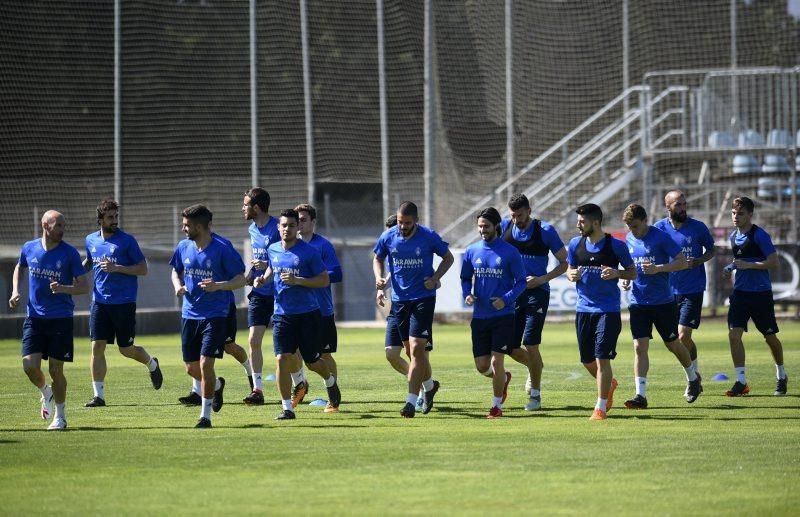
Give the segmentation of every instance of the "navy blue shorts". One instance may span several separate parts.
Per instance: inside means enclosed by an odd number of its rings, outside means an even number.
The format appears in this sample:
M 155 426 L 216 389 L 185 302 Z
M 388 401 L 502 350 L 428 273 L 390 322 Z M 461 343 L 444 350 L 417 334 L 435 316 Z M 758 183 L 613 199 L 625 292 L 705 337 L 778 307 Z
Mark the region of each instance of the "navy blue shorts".
M 273 315 L 274 309 L 274 296 L 266 296 L 255 293 L 251 291 L 248 295 L 248 327 L 259 326 L 268 326 Z
M 648 338 L 652 339 L 652 329 L 654 325 L 662 340 L 667 343 L 678 339 L 678 309 L 676 303 L 672 302 L 666 304 L 646 305 L 633 304 L 629 306 L 631 331 L 633 339 Z
M 577 312 L 576 317 L 576 329 L 581 362 L 585 364 L 593 362 L 597 359 L 614 359 L 617 355 L 616 350 L 617 340 L 621 331 L 621 316 L 620 312 L 606 313 L 595 313 Z
M 226 320 L 226 330 L 225 343 L 234 343 L 236 338 L 237 328 L 237 308 L 235 303 L 231 302 L 229 306 L 229 311 Z
M 550 292 L 542 288 L 536 288 L 534 289 L 526 289 L 516 300 L 514 305 L 515 311 L 515 338 L 517 345 L 533 346 L 541 344 L 542 331 L 549 306 Z
M 42 359 L 46 360 L 51 357 L 64 362 L 72 362 L 74 349 L 73 334 L 73 317 L 49 319 L 28 317 L 24 320 L 21 353 L 22 357 L 38 353 L 42 354 Z
M 182 327 L 181 331 L 183 360 L 187 363 L 199 361 L 201 356 L 219 358 L 223 358 L 227 321 L 227 317 L 217 317 L 202 320 L 182 319 Z
M 396 347 L 403 347 L 404 345 L 403 340 L 398 327 L 396 318 L 393 310 L 394 304 L 387 317 L 386 324 L 385 344 L 385 348 Z M 425 347 L 426 351 L 433 351 L 432 330 L 431 335 Z
M 775 317 L 773 295 L 772 291 L 748 292 L 734 290 L 729 298 L 730 302 L 728 317 L 728 329 L 741 328 L 747 331 L 748 320 L 752 319 L 756 327 L 764 336 L 778 333 L 779 329 Z
M 281 314 L 273 316 L 273 343 L 275 355 L 288 354 L 293 354 L 299 349 L 305 363 L 310 364 L 320 359 L 320 337 L 319 333 L 321 316 L 318 309 L 310 312 L 298 314 Z
M 490 355 L 492 351 L 509 355 L 516 348 L 520 346 L 515 340 L 514 327 L 515 314 L 511 314 L 490 318 L 471 319 L 471 327 L 473 357 L 478 357 Z
M 321 353 L 336 353 L 338 346 L 338 338 L 334 315 L 332 314 L 328 316 L 321 316 L 319 336 L 320 336 L 320 349 Z
M 115 344 L 115 338 L 120 349 L 134 345 L 136 307 L 136 303 L 116 304 L 105 304 L 93 302 L 90 308 L 90 320 L 89 324 L 90 340 L 95 341 L 105 341 L 109 344 Z
M 695 329 L 699 328 L 701 317 L 704 293 L 685 294 L 687 295 L 677 294 L 675 298 L 679 311 L 679 325 Z
M 403 301 L 393 302 L 392 309 L 396 318 L 396 322 L 402 341 L 408 341 L 410 337 L 429 339 L 432 335 L 432 328 L 436 297 L 432 297 L 408 301 Z

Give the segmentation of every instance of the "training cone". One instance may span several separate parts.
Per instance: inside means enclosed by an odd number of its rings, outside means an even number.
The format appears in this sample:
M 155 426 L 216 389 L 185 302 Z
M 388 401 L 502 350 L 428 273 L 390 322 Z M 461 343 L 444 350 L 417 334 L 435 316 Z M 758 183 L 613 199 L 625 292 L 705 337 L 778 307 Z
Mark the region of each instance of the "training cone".
M 327 400 L 317 398 L 307 404 L 313 406 L 326 406 L 327 404 Z
M 713 381 L 725 381 L 729 380 L 729 377 L 724 373 L 719 373 L 715 375 L 712 378 Z

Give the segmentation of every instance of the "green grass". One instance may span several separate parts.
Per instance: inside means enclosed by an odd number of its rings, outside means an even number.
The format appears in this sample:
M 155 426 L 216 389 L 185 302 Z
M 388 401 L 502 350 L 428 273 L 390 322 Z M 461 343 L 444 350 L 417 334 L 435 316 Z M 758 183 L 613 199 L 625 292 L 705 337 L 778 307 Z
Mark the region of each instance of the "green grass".
M 579 365 L 572 324 L 549 324 L 545 332 L 543 410 L 534 414 L 523 412 L 525 371 L 514 362 L 512 387 L 504 418 L 492 422 L 484 418 L 491 402 L 490 382 L 474 371 L 467 325 L 436 326 L 433 371 L 443 385 L 432 413 L 406 421 L 398 415 L 406 392 L 404 380 L 383 360 L 382 329 L 340 329 L 340 381 L 344 400 L 340 414 L 325 414 L 318 408 L 303 405 L 295 422 L 276 423 L 277 401 L 262 407 L 246 407 L 239 401 L 249 390 L 241 367 L 229 357 L 218 363 L 218 373 L 228 378 L 225 407 L 213 417 L 214 430 L 191 430 L 200 410 L 178 406 L 176 399 L 191 387 L 180 360 L 178 336 L 143 336 L 137 341 L 160 358 L 166 381 L 159 392 L 151 389 L 145 368 L 110 349 L 106 394 L 109 407 L 93 409 L 81 407 L 91 396 L 87 340 L 76 341 L 76 362 L 67 366 L 69 432 L 49 434 L 38 414 L 38 392 L 29 384 L 20 366 L 17 341 L 0 342 L 0 514 L 241 514 L 245 513 L 354 514 L 659 514 L 796 514 L 800 497 L 796 483 L 800 476 L 800 377 L 800 323 L 780 322 L 790 380 L 788 397 L 774 398 L 774 366 L 760 334 L 745 334 L 752 395 L 734 400 L 723 396 L 731 382 L 712 382 L 713 373 L 732 372 L 724 323 L 707 321 L 696 334 L 706 391 L 692 406 L 681 398 L 685 384 L 683 370 L 663 346 L 651 346 L 650 410 L 635 412 L 620 406 L 633 393 L 632 350 L 627 329 L 623 331 L 614 368 L 620 383 L 616 405 L 606 422 L 588 421 L 595 399 L 594 382 Z M 324 394 L 320 380 L 314 377 L 309 399 Z M 268 399 L 278 399 L 273 386 L 267 386 Z

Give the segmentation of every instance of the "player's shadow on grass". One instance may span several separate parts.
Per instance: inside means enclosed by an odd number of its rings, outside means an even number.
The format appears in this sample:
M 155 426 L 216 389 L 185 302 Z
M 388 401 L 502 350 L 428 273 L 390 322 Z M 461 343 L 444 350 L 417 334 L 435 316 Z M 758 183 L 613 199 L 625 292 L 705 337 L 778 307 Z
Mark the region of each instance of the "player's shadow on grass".
M 10 440 L 0 439 L 0 445 L 21 443 L 17 440 Z

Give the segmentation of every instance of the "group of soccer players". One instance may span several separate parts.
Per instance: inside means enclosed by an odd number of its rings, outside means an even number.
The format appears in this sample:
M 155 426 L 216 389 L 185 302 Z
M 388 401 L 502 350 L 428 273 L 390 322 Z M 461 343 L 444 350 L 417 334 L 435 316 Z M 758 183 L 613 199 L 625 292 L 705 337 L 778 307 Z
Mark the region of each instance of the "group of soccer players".
M 466 249 L 460 269 L 463 303 L 474 308 L 471 326 L 473 355 L 477 372 L 492 379 L 493 400 L 487 418 L 500 418 L 512 376 L 503 363 L 506 355 L 527 367 L 528 412 L 540 409 L 543 362 L 539 349 L 549 304 L 549 281 L 565 273 L 577 290 L 576 330 L 581 363 L 597 381 L 597 400 L 591 419 L 606 420 L 617 384 L 611 366 L 621 328 L 620 287 L 631 290 L 630 323 L 635 353 L 636 395 L 624 404 L 631 409 L 647 409 L 648 349 L 653 327 L 687 372 L 686 402 L 694 402 L 703 392 L 692 331 L 699 327 L 705 280 L 704 263 L 713 257 L 713 241 L 705 224 L 687 216 L 685 196 L 673 190 L 664 198 L 668 217 L 650 226 L 643 206 L 631 204 L 622 216 L 629 230 L 625 243 L 602 231 L 603 213 L 599 206 L 590 203 L 576 208 L 578 235 L 565 247 L 554 227 L 531 217 L 531 206 L 524 194 L 510 198 L 506 219 L 490 206 L 476 216 L 480 240 Z M 242 213 L 249 224 L 252 258 L 249 271 L 231 242 L 212 231 L 212 212 L 203 205 L 188 206 L 182 213 L 182 226 L 187 238 L 178 244 L 171 260 L 174 294 L 182 300 L 181 344 L 185 368 L 193 383 L 192 391 L 179 402 L 202 408 L 195 428 L 211 428 L 212 413 L 222 409 L 225 379 L 215 374 L 215 361 L 227 352 L 243 365 L 252 391 L 244 400 L 245 405 L 264 405 L 262 338 L 272 320 L 277 384 L 283 409 L 276 420 L 295 419 L 295 408 L 309 391 L 304 365 L 323 379 L 328 397 L 325 413 L 337 413 L 341 400 L 336 362 L 337 338 L 330 284 L 342 281 L 342 271 L 331 242 L 315 233 L 316 209 L 307 203 L 281 212 L 277 218 L 269 214 L 270 197 L 266 190 L 255 187 L 244 194 Z M 65 216 L 51 209 L 41 217 L 42 237 L 24 244 L 14 273 L 10 308 L 18 306 L 23 272 L 29 272 L 27 315 L 23 328 L 22 357 L 24 371 L 41 393 L 41 417 L 50 420 L 49 430 L 66 429 L 64 363 L 73 361 L 73 296 L 93 292 L 90 318 L 92 396 L 86 407 L 105 407 L 106 345 L 116 343 L 122 355 L 146 365 L 153 388 L 160 389 L 164 379 L 157 359 L 135 344 L 137 277 L 147 274 L 147 262 L 134 237 L 119 229 L 119 204 L 105 199 L 95 209 L 99 230 L 85 237 L 86 259 L 82 263 L 78 251 L 64 241 Z M 409 418 L 430 412 L 441 383 L 434 379 L 430 359 L 436 291 L 455 260 L 446 243 L 434 230 L 419 224 L 416 204 L 403 202 L 375 244 L 373 266 L 378 305 L 385 305 L 385 288 L 392 286 L 391 306 L 386 325 L 386 358 L 394 369 L 408 378 L 408 394 L 400 415 Z M 768 271 L 778 260 L 769 235 L 751 222 L 755 204 L 743 196 L 733 201 L 732 218 L 736 230 L 729 236 L 735 259 L 725 270 L 726 276 L 736 271 L 728 318 L 730 347 L 738 379 L 726 395 L 740 396 L 748 393 L 742 337 L 750 318 L 763 334 L 775 360 L 777 375 L 776 395 L 785 395 L 787 384 Z M 248 300 L 249 354 L 235 342 L 236 314 L 233 291 L 251 284 Z M 52 383 L 47 384 L 41 362 L 47 359 Z M 549 254 L 558 264 L 548 272 Z M 434 254 L 442 258 L 434 270 Z

